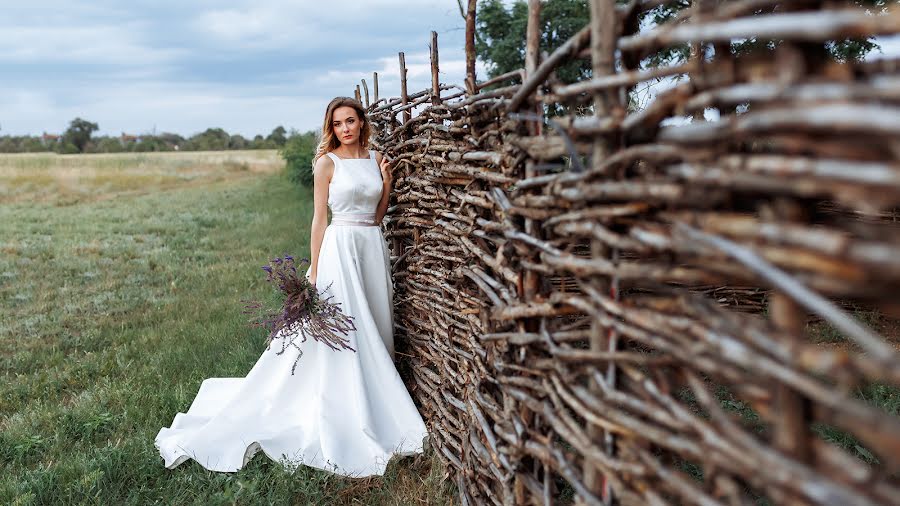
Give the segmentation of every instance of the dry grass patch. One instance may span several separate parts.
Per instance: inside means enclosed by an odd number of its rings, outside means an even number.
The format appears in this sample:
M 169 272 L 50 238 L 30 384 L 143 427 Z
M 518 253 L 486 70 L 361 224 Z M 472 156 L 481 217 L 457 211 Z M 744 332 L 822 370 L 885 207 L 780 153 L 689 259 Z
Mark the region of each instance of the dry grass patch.
M 0 203 L 45 203 L 53 205 L 70 205 L 82 202 L 100 201 L 125 196 L 133 196 L 188 185 L 202 185 L 216 181 L 231 180 L 281 172 L 284 168 L 284 162 L 275 150 L 255 150 L 249 151 L 133 153 L 111 154 L 59 155 L 52 153 L 0 154 Z

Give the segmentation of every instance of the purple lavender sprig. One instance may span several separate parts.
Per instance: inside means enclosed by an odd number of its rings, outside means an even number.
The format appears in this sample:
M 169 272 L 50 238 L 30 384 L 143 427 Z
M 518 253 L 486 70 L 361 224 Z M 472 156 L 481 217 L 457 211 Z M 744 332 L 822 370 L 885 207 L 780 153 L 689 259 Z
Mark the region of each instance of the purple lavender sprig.
M 292 376 L 303 352 L 299 345 L 305 342 L 310 337 L 336 351 L 347 349 L 355 351 L 349 344 L 348 333 L 356 330 L 352 318 L 341 311 L 339 303 L 332 302 L 333 296 L 324 297 L 304 275 L 298 273 L 298 268 L 292 256 L 287 255 L 273 259 L 261 268 L 267 273 L 266 281 L 275 285 L 283 297 L 279 308 L 267 308 L 260 302 L 253 300 L 242 300 L 245 304 L 243 314 L 255 315 L 249 322 L 252 327 L 264 327 L 270 331 L 265 344 L 268 348 L 273 340 L 282 339 L 281 349 L 277 354 L 283 354 L 290 346 L 299 351 L 291 370 Z M 304 258 L 299 261 L 299 273 L 304 272 L 310 261 Z

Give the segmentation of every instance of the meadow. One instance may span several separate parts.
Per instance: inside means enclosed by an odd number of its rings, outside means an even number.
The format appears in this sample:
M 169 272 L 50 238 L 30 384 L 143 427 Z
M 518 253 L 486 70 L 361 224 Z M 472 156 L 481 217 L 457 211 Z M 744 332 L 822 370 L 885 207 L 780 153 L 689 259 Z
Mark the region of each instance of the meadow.
M 290 183 L 276 151 L 246 152 L 95 155 L 0 155 L 0 443 L 0 504 L 446 504 L 456 501 L 439 462 L 430 449 L 424 456 L 394 460 L 384 477 L 353 480 L 302 467 L 292 474 L 260 453 L 242 470 L 233 474 L 210 473 L 192 461 L 166 471 L 152 441 L 158 430 L 189 407 L 203 378 L 244 376 L 264 348 L 265 331 L 247 326 L 240 299 L 265 297 L 272 292 L 260 268 L 272 256 L 286 253 L 307 257 L 311 203 L 311 191 Z

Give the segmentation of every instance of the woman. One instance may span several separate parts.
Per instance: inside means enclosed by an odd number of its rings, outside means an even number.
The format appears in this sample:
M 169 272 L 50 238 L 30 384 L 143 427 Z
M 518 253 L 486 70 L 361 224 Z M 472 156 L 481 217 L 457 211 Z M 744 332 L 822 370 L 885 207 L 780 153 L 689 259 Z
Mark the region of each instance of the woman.
M 386 212 L 392 179 L 389 164 L 381 154 L 367 149 L 371 128 L 359 101 L 339 96 L 328 105 L 314 165 L 314 214 L 311 230 L 311 265 L 307 275 L 317 288 L 341 303 L 342 312 L 352 317 L 357 330 L 348 336 L 353 350 L 334 351 L 312 340 L 302 344 L 303 354 L 294 375 L 290 375 L 294 357 L 276 354 L 278 346 L 267 348 L 245 378 L 206 378 L 187 413 L 177 413 L 171 427 L 161 429 L 155 441 L 168 469 L 192 458 L 211 471 L 236 472 L 258 451 L 287 465 L 303 464 L 349 476 L 361 477 L 382 474 L 391 455 L 421 453 L 426 428 L 393 364 L 393 293 L 387 246 L 379 226 Z M 326 225 L 328 207 L 332 212 L 331 225 Z

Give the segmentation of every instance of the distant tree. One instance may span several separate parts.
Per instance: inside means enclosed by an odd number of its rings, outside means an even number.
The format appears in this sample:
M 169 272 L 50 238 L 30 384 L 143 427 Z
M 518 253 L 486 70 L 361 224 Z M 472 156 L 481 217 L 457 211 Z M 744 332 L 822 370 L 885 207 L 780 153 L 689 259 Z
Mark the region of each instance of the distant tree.
M 76 154 L 81 153 L 75 144 L 71 142 L 61 141 L 56 143 L 54 147 L 54 151 L 60 154 Z
M 140 141 L 133 146 L 133 151 L 138 152 L 151 152 L 170 151 L 174 149 L 160 137 L 151 135 L 142 135 Z
M 209 128 L 205 131 L 194 135 L 186 141 L 186 149 L 197 151 L 209 151 L 226 150 L 231 136 L 224 130 L 220 128 Z
M 102 153 L 117 153 L 125 151 L 125 148 L 118 137 L 105 136 L 95 139 L 96 151 Z
M 278 126 L 267 136 L 266 140 L 270 142 L 273 147 L 279 148 L 284 147 L 287 139 L 286 134 L 287 132 L 283 126 Z
M 257 134 L 250 143 L 250 149 L 267 149 L 266 139 L 261 135 Z
M 49 150 L 41 141 L 38 137 L 29 136 L 24 138 L 23 138 L 20 144 L 20 148 L 21 152 L 27 152 L 31 153 L 40 152 L 45 152 Z
M 70 144 L 75 147 L 77 153 L 83 153 L 88 143 L 90 142 L 92 134 L 99 129 L 98 124 L 79 118 L 75 118 L 70 124 L 64 135 L 64 144 Z M 68 152 L 68 149 L 63 150 Z
M 174 133 L 163 132 L 157 137 L 162 141 L 167 144 L 169 148 L 173 149 L 177 149 L 181 147 L 185 142 L 185 138 L 178 134 Z
M 284 147 L 278 152 L 286 162 L 286 168 L 292 181 L 299 183 L 307 187 L 312 187 L 313 183 L 312 165 L 312 161 L 315 155 L 318 142 L 316 131 L 310 131 L 302 134 L 292 131 L 290 136 L 286 141 Z
M 247 149 L 248 142 L 242 135 L 238 134 L 234 134 L 230 137 L 228 145 L 228 149 L 239 150 Z
M 20 148 L 13 138 L 9 136 L 0 137 L 0 152 L 5 153 L 13 153 L 20 152 Z

